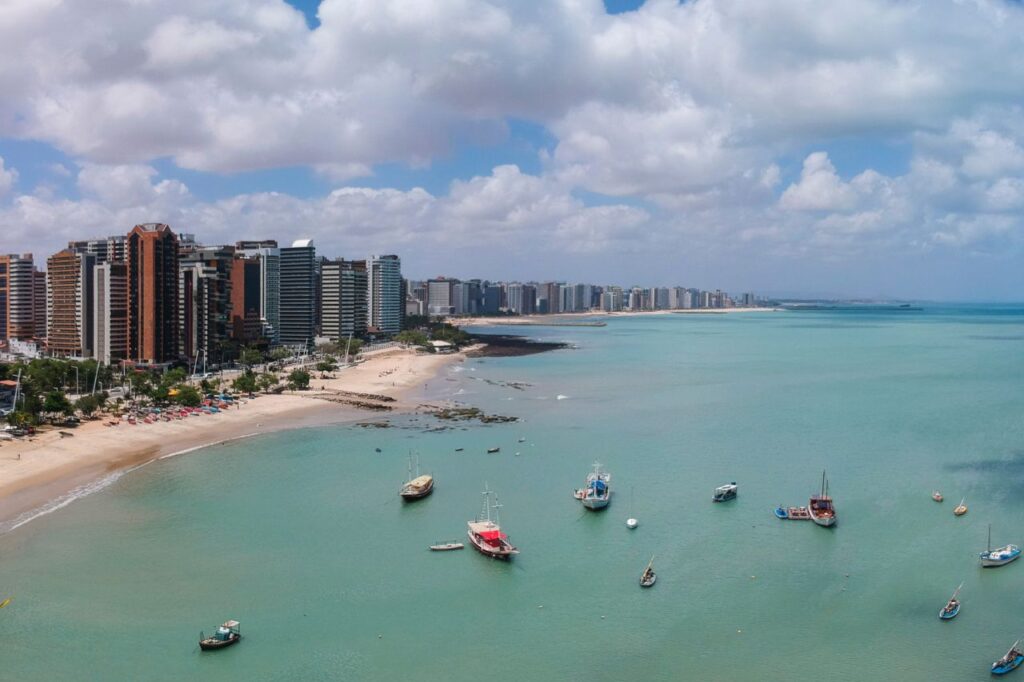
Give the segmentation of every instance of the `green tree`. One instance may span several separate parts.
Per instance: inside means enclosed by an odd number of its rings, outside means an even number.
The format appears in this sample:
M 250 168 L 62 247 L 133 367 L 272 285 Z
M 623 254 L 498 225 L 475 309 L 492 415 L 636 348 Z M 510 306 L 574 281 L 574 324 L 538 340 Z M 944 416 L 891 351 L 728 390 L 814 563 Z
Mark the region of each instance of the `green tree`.
M 72 406 L 63 392 L 59 390 L 53 390 L 47 394 L 42 407 L 43 412 L 53 415 L 61 414 L 66 415 L 72 414 L 73 410 Z
M 84 395 L 75 402 L 74 407 L 86 417 L 91 417 L 101 406 L 99 397 L 92 395 Z
M 197 388 L 188 384 L 181 384 L 175 387 L 177 392 L 172 398 L 172 401 L 178 404 L 191 407 L 199 406 L 202 402 L 202 397 Z
M 161 378 L 161 383 L 171 385 L 175 385 L 182 382 L 187 378 L 188 374 L 186 369 L 181 367 L 175 367 L 177 368 L 170 369 L 165 372 Z
M 363 340 L 352 338 L 350 344 L 346 339 L 346 346 L 349 355 L 349 359 L 356 357 L 361 351 L 364 344 Z
M 244 347 L 240 354 L 239 361 L 244 367 L 248 368 L 261 363 L 263 360 L 263 354 L 257 349 L 253 347 Z
M 333 372 L 337 367 L 335 359 L 328 355 L 325 359 L 317 363 L 316 367 L 317 371 L 324 372 Z
M 462 330 L 449 324 L 443 324 L 434 329 L 431 336 L 435 340 L 446 341 L 458 346 L 466 345 L 470 342 L 470 338 L 468 334 Z
M 251 394 L 257 390 L 258 384 L 256 377 L 251 371 L 246 371 L 234 380 L 233 387 L 235 391 Z
M 316 348 L 318 352 L 327 355 L 335 355 L 341 352 L 344 347 L 344 341 L 338 342 L 329 341 L 317 345 Z
M 429 346 L 429 338 L 424 332 L 417 330 L 405 330 L 398 333 L 394 338 L 397 342 L 425 347 Z
M 270 358 L 275 361 L 280 361 L 289 358 L 293 355 L 292 351 L 287 348 L 283 347 L 277 347 L 270 351 Z
M 310 375 L 307 371 L 300 369 L 295 369 L 289 374 L 288 379 L 289 387 L 293 390 L 304 390 L 308 388 L 310 381 Z
M 259 375 L 257 379 L 257 384 L 262 391 L 267 392 L 278 383 L 278 376 L 270 372 L 266 372 Z

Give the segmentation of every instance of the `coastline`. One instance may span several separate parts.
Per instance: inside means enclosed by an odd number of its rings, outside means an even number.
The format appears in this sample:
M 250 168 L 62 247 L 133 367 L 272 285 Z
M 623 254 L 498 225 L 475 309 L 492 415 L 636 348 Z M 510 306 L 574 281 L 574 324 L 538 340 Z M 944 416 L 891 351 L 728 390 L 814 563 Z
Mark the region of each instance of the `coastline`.
M 456 327 L 475 326 L 485 327 L 492 326 L 585 326 L 589 323 L 601 323 L 608 318 L 668 315 L 712 315 L 761 312 L 781 312 L 783 308 L 771 307 L 750 307 L 742 308 L 649 310 L 639 311 L 620 311 L 616 312 L 596 311 L 569 313 L 558 313 L 546 315 L 530 315 L 483 317 L 449 317 L 444 321 Z
M 58 429 L 48 430 L 33 438 L 0 444 L 0 533 L 10 531 L 37 517 L 61 508 L 76 499 L 108 485 L 125 473 L 159 459 L 184 454 L 229 441 L 290 429 L 355 422 L 383 411 L 402 415 L 432 406 L 426 401 L 417 401 L 413 394 L 421 389 L 447 365 L 464 360 L 469 350 L 449 355 L 424 354 L 412 349 L 395 348 L 369 354 L 361 363 L 335 372 L 327 379 L 314 372 L 308 391 L 261 395 L 239 401 L 239 405 L 216 414 L 151 424 L 104 426 L 104 419 L 84 422 L 64 438 Z

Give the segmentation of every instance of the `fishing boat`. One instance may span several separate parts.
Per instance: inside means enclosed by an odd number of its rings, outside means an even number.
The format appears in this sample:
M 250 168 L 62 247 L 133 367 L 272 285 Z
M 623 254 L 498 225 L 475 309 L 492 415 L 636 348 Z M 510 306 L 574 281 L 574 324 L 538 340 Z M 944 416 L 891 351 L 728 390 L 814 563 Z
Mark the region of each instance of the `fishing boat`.
M 962 498 L 961 502 L 954 508 L 953 512 L 955 516 L 961 516 L 967 513 L 968 509 L 965 503 L 965 498 Z
M 996 567 L 1005 565 L 1019 558 L 1021 550 L 1017 545 L 1010 544 L 994 549 L 991 548 L 991 524 L 989 524 L 987 549 L 979 554 L 982 567 Z
M 1014 644 L 1004 656 L 992 664 L 991 671 L 992 675 L 1003 675 L 1019 667 L 1024 660 L 1024 654 L 1019 647 L 1021 640 L 1017 640 Z
M 939 611 L 939 618 L 943 620 L 950 620 L 956 617 L 960 611 L 961 605 L 957 597 L 964 583 L 961 583 L 943 608 Z
M 653 555 L 648 565 L 643 572 L 640 578 L 639 583 L 642 588 L 649 588 L 655 584 L 657 577 L 653 569 Z
M 836 521 L 836 514 L 832 499 L 828 494 L 828 483 L 825 472 L 823 470 L 821 489 L 820 494 L 811 496 L 809 504 L 807 509 L 811 520 L 816 524 L 823 527 L 831 527 L 835 525 Z
M 446 543 L 442 543 L 436 544 L 429 546 L 430 551 L 445 551 L 460 550 L 464 548 L 464 544 L 457 542 L 450 542 Z
M 720 486 L 716 488 L 713 497 L 713 502 L 722 502 L 734 499 L 737 497 L 738 489 L 736 482 L 734 481 L 730 483 Z
M 471 543 L 480 553 L 495 558 L 507 560 L 520 551 L 510 543 L 507 535 L 501 531 L 498 519 L 499 505 L 495 494 L 485 487 L 483 493 L 482 514 L 474 521 L 468 522 L 468 536 Z
M 631 486 L 630 503 L 630 511 L 629 516 L 626 521 L 626 525 L 630 530 L 638 528 L 638 521 L 633 515 L 633 506 L 634 490 Z
M 500 452 L 500 447 L 491 447 L 487 449 L 487 453 L 491 454 Z
M 236 643 L 241 639 L 239 622 L 235 620 L 229 620 L 219 626 L 214 634 L 207 638 L 202 631 L 200 635 L 199 645 L 202 650 L 214 650 L 224 648 L 232 645 Z
M 931 496 L 934 501 L 939 503 L 943 502 L 943 497 L 940 491 L 937 490 L 933 491 L 933 492 Z
M 596 510 L 605 508 L 610 501 L 610 474 L 601 471 L 600 464 L 595 462 L 593 471 L 587 476 L 584 488 L 575 491 L 574 495 L 587 509 Z
M 413 473 L 413 458 L 410 452 L 409 459 L 409 478 L 400 489 L 399 493 L 403 500 L 416 500 L 430 495 L 433 489 L 434 482 L 432 475 L 419 475 L 419 459 L 417 454 L 415 468 L 417 469 L 414 477 Z

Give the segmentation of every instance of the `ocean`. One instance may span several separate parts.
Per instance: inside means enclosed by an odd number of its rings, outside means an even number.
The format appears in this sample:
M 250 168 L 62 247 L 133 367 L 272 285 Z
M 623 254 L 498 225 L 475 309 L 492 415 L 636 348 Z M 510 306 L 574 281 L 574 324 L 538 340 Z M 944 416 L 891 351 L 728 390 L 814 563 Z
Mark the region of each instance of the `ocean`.
M 818 676 L 832 680 L 986 680 L 990 664 L 1024 633 L 1024 562 L 982 571 L 977 560 L 991 523 L 994 544 L 1024 543 L 1024 307 L 925 305 L 910 309 L 859 308 L 711 315 L 664 315 L 608 319 L 607 327 L 498 327 L 485 329 L 571 343 L 574 348 L 524 357 L 471 359 L 449 368 L 424 390 L 424 397 L 452 399 L 521 421 L 508 424 L 442 422 L 425 415 L 391 417 L 390 428 L 332 426 L 266 435 L 156 462 L 116 479 L 108 486 L 0 537 L 0 596 L 14 599 L 0 614 L 0 680 L 789 680 Z M 522 552 L 510 564 L 490 560 L 471 550 L 432 554 L 430 543 L 465 539 L 466 522 L 478 514 L 485 484 L 500 497 L 502 527 Z M 833 530 L 773 517 L 776 505 L 803 505 L 819 487 L 826 469 L 839 520 Z M 613 503 L 603 512 L 587 512 L 571 496 L 597 460 L 612 474 Z M 411 451 L 436 480 L 433 496 L 407 505 L 397 497 Z M 229 618 L 240 619 L 244 640 L 226 651 L 199 654 L 197 636 Z M 962 580 L 962 614 L 942 623 L 937 612 Z M 737 500 L 712 505 L 713 488 L 734 480 L 740 488 Z M 653 555 L 658 584 L 642 591 L 637 578 Z M 964 497 L 970 513 L 957 519 L 951 510 Z M 624 523 L 631 513 L 641 524 L 631 532 Z M 945 503 L 931 501 L 932 489 L 943 491 Z

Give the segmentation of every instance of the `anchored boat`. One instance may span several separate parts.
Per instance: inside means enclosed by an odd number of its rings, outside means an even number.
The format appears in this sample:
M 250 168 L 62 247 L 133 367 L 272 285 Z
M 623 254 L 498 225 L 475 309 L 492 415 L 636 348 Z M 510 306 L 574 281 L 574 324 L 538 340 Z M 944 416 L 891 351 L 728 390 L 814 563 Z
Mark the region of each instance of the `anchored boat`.
M 836 514 L 832 499 L 828 494 L 828 483 L 825 472 L 823 470 L 822 479 L 821 490 L 819 495 L 812 495 L 807 509 L 811 520 L 817 525 L 825 527 L 831 527 L 835 525 L 836 521 Z
M 730 483 L 720 486 L 716 488 L 713 497 L 713 502 L 722 502 L 734 499 L 737 497 L 738 489 L 736 482 L 734 481 Z
M 633 515 L 633 506 L 634 490 L 631 486 L 630 505 L 630 511 L 629 516 L 626 521 L 627 528 L 631 529 L 636 529 L 638 525 L 638 521 Z
M 932 492 L 932 499 L 937 502 L 941 503 L 944 499 L 940 491 L 936 490 Z
M 640 578 L 639 583 L 642 588 L 648 588 L 654 585 L 657 577 L 653 569 L 653 555 L 648 565 L 645 569 Z
M 482 494 L 483 500 L 482 512 L 478 520 L 468 522 L 468 537 L 473 546 L 482 554 L 495 558 L 506 560 L 519 553 L 518 549 L 512 545 L 506 534 L 501 531 L 498 521 L 498 511 L 501 506 L 497 502 L 497 496 L 486 487 Z M 494 514 L 492 519 L 492 509 Z
M 584 488 L 575 491 L 574 496 L 582 502 L 584 507 L 593 510 L 604 509 L 610 501 L 610 474 L 601 471 L 600 464 L 595 462 L 594 471 L 587 476 Z
M 943 608 L 939 611 L 939 618 L 943 620 L 950 620 L 956 617 L 960 610 L 961 605 L 957 598 L 963 583 L 961 583 Z
M 808 508 L 803 506 L 786 508 L 779 505 L 774 511 L 775 516 L 782 520 L 810 520 L 811 518 Z
M 442 543 L 436 544 L 429 546 L 429 549 L 433 551 L 445 551 L 460 550 L 464 548 L 464 544 L 457 542 L 449 542 L 447 543 Z
M 1024 660 L 1024 654 L 1019 647 L 1021 640 L 1017 640 L 1007 653 L 1003 657 L 992 664 L 991 671 L 992 675 L 1003 675 L 1019 667 Z
M 237 643 L 241 639 L 239 622 L 235 620 L 229 620 L 219 626 L 214 634 L 208 638 L 201 631 L 199 645 L 202 650 L 214 650 L 224 648 Z
M 1010 544 L 994 549 L 991 548 L 991 524 L 989 524 L 988 533 L 988 541 L 987 550 L 979 554 L 982 567 L 996 567 L 1005 565 L 1019 558 L 1021 550 L 1017 545 Z
M 955 507 L 953 512 L 955 516 L 961 516 L 967 513 L 968 509 L 965 503 L 965 498 L 962 498 L 961 502 Z
M 430 495 L 433 489 L 434 482 L 432 475 L 419 475 L 419 456 L 416 457 L 416 475 L 413 477 L 413 458 L 410 452 L 409 461 L 409 478 L 401 488 L 399 493 L 403 500 L 413 500 L 422 498 Z

